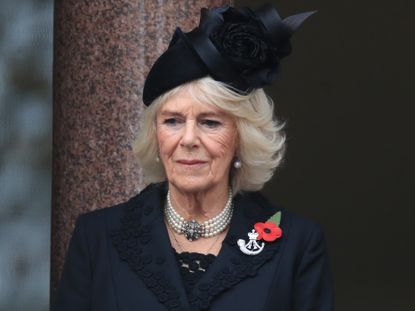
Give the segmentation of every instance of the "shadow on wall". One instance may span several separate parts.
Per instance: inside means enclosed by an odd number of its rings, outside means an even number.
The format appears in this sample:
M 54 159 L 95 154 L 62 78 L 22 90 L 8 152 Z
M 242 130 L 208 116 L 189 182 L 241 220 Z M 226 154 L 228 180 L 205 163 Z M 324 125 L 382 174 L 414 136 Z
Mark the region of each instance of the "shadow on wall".
M 0 218 L 0 310 L 48 310 L 49 298 L 50 242 L 50 223 L 52 120 L 52 50 L 53 0 L 24 0 L 20 1 L 2 0 L 0 4 Z

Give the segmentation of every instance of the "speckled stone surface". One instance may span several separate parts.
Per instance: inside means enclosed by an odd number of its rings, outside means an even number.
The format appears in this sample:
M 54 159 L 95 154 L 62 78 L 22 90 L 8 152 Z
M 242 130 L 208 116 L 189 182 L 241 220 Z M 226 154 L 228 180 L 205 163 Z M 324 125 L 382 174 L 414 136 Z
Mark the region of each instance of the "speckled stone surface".
M 139 168 L 132 153 L 131 145 L 138 127 L 138 119 L 142 109 L 141 94 L 145 76 L 154 61 L 166 47 L 175 28 L 179 26 L 186 32 L 197 26 L 200 8 L 230 4 L 230 1 L 152 1 L 130 0 L 91 0 L 87 1 L 67 0 L 55 2 L 54 49 L 54 64 L 53 177 L 52 216 L 52 261 L 51 270 L 52 294 L 58 283 L 67 247 L 77 216 L 84 212 L 113 205 L 126 200 L 138 192 L 143 186 Z

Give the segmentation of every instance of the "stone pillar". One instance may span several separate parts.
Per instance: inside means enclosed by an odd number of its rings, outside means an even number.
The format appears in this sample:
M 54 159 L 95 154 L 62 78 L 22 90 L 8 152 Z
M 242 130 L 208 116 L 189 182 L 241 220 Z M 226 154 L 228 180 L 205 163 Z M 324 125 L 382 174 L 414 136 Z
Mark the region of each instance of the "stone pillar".
M 154 60 L 166 47 L 176 26 L 180 26 L 185 31 L 192 29 L 198 22 L 200 8 L 229 4 L 229 1 L 211 0 L 156 1 L 130 0 L 66 0 L 55 2 L 53 97 L 53 169 L 51 282 L 52 296 L 59 279 L 67 247 L 76 218 L 80 213 L 116 204 L 125 200 L 137 193 L 143 186 L 139 168 L 134 160 L 130 144 L 134 139 L 138 126 L 138 119 L 142 110 L 141 96 L 144 78 Z

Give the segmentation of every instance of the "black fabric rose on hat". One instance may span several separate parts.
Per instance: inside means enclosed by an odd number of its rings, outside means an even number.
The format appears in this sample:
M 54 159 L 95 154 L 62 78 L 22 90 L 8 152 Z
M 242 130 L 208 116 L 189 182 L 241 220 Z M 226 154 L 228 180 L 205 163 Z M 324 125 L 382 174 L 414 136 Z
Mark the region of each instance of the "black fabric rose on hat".
M 210 37 L 213 42 L 221 54 L 225 56 L 235 67 L 239 67 L 244 70 L 265 65 L 271 62 L 272 58 L 277 59 L 276 49 L 269 46 L 265 37 L 259 26 L 254 24 L 232 23 L 227 23 L 217 32 L 213 33 Z
M 209 36 L 212 41 L 218 50 L 230 63 L 230 64 L 249 85 L 252 88 L 260 87 L 271 82 L 277 73 L 279 62 L 279 58 L 277 53 L 277 49 L 266 34 L 266 30 L 261 21 L 250 11 L 246 9 L 241 11 L 229 7 L 223 14 L 223 24 Z

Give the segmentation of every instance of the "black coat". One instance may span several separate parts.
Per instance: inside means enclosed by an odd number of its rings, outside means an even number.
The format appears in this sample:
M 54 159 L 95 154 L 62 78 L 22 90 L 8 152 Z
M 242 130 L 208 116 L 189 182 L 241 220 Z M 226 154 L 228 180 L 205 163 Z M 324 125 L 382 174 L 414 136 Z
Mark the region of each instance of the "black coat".
M 322 232 L 319 226 L 296 216 L 283 209 L 281 223 L 282 237 L 274 242 L 267 243 L 260 255 L 249 256 L 242 253 L 236 243 L 239 238 L 247 240 L 255 222 L 263 222 L 280 209 L 267 201 L 261 194 L 254 192 L 239 194 L 234 198 L 234 213 L 229 230 L 218 256 L 188 297 L 184 288 L 176 260 L 163 219 L 163 208 L 166 195 L 166 183 L 149 185 L 138 195 L 126 202 L 113 207 L 90 212 L 79 217 L 71 240 L 57 296 L 57 302 L 52 311 L 81 311 L 92 310 L 100 311 L 220 310 L 231 310 L 244 311 L 253 310 L 286 311 L 290 310 L 317 311 L 333 310 L 333 290 L 328 267 L 327 252 Z

